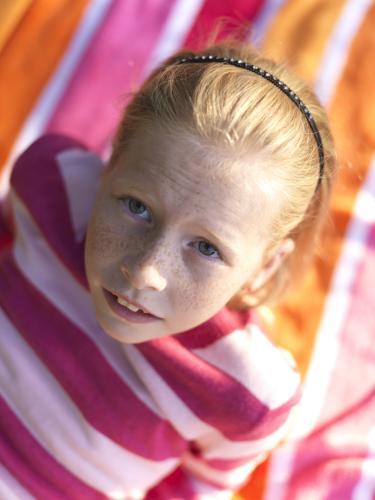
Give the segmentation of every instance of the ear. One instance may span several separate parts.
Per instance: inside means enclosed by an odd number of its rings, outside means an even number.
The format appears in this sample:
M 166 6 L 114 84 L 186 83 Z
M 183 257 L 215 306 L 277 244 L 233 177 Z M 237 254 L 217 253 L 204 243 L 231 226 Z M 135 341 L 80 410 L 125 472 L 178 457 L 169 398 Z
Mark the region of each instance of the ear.
M 293 252 L 295 248 L 295 242 L 290 238 L 285 238 L 274 251 L 271 257 L 265 262 L 260 270 L 259 270 L 251 284 L 251 291 L 255 291 L 257 289 L 262 287 L 272 276 L 279 268 L 285 258 Z

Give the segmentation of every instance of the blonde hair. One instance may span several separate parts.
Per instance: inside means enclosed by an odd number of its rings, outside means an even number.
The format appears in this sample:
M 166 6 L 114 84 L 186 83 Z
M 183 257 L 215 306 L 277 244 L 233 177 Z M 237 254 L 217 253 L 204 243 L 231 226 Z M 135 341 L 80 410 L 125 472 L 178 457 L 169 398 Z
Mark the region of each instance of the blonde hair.
M 293 238 L 295 245 L 295 251 L 286 258 L 272 277 L 259 290 L 251 291 L 251 283 L 246 283 L 228 303 L 229 307 L 239 310 L 257 305 L 273 303 L 279 299 L 291 284 L 295 283 L 312 259 L 323 224 L 328 214 L 328 204 L 336 169 L 336 155 L 326 113 L 317 98 L 304 81 L 285 66 L 262 56 L 250 43 L 228 38 L 222 42 L 209 45 L 198 51 L 181 50 L 175 53 L 153 71 L 142 85 L 126 108 L 113 142 L 113 149 L 108 168 L 114 164 L 136 132 L 156 123 L 167 130 L 179 132 L 182 124 L 188 134 L 218 153 L 234 160 L 248 151 L 260 153 L 262 157 L 271 159 L 265 167 L 264 177 L 281 181 L 283 189 L 277 195 L 281 201 L 278 216 L 274 218 L 270 236 L 270 243 L 265 252 L 263 263 L 268 259 L 281 240 L 286 237 Z M 324 148 L 324 174 L 319 189 L 315 192 L 319 174 L 318 147 L 306 118 L 297 106 L 276 86 L 258 75 L 232 65 L 196 63 L 173 64 L 176 58 L 197 55 L 209 54 L 233 57 L 256 65 L 271 73 L 290 87 L 300 98 L 311 113 L 319 130 Z

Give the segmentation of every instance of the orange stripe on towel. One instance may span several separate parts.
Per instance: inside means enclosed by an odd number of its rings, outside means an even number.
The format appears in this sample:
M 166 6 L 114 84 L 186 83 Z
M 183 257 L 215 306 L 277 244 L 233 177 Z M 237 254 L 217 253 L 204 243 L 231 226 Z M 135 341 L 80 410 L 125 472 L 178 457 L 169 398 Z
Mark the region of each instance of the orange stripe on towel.
M 329 250 L 324 246 L 328 260 L 317 259 L 316 264 L 306 276 L 298 290 L 286 298 L 280 306 L 270 311 L 272 320 L 269 324 L 269 328 L 275 341 L 281 346 L 291 351 L 295 358 L 302 375 L 306 373 L 314 344 L 316 333 L 333 270 L 342 245 L 344 230 L 348 222 L 352 204 L 348 205 L 347 215 L 340 226 L 338 206 L 340 199 L 338 192 L 333 198 L 333 213 L 335 233 L 329 236 Z M 305 80 L 312 83 L 318 71 L 325 48 L 345 2 L 343 0 L 328 2 L 312 0 L 301 2 L 293 0 L 286 3 L 277 13 L 266 35 L 263 45 L 267 55 L 277 60 L 287 61 Z M 236 495 L 235 500 L 246 499 L 259 500 L 263 499 L 268 470 L 268 460 L 254 471 L 249 481 Z M 330 115 L 337 115 L 340 107 L 336 102 L 343 102 L 339 96 L 342 84 L 340 84 Z M 339 116 L 331 121 L 336 141 L 340 142 L 337 121 L 343 118 Z M 352 203 L 359 184 L 358 182 L 352 193 Z M 345 182 L 341 175 L 339 186 Z
M 0 55 L 0 107 L 1 111 L 0 132 L 0 171 L 6 159 L 17 134 L 23 123 L 26 116 L 33 106 L 38 95 L 59 61 L 77 26 L 88 0 L 77 0 L 73 2 L 66 0 L 39 0 L 32 3 L 26 14 L 20 21 Z
M 7 42 L 13 31 L 17 26 L 19 22 L 21 17 L 25 14 L 31 3 L 31 0 L 2 0 L 0 3 L 0 52 Z
M 276 60 L 287 61 L 305 80 L 312 82 L 319 67 L 324 49 L 339 15 L 346 2 L 342 0 L 306 0 L 302 2 L 297 0 L 288 0 L 281 8 L 270 25 L 261 47 L 268 55 Z
M 327 230 L 321 252 L 323 257 L 318 259 L 314 267 L 307 275 L 302 287 L 288 297 L 284 304 L 274 310 L 275 321 L 272 327 L 276 340 L 294 354 L 300 370 L 304 375 L 308 367 L 317 329 L 335 265 L 342 248 L 346 229 L 349 222 L 356 195 L 367 172 L 375 147 L 375 100 L 367 97 L 373 95 L 373 55 L 375 51 L 375 40 L 372 34 L 375 20 L 375 5 L 369 10 L 352 43 L 342 75 L 335 91 L 328 111 L 341 167 L 337 185 L 333 195 L 331 214 L 332 221 L 331 228 Z M 304 51 L 303 46 L 298 49 Z

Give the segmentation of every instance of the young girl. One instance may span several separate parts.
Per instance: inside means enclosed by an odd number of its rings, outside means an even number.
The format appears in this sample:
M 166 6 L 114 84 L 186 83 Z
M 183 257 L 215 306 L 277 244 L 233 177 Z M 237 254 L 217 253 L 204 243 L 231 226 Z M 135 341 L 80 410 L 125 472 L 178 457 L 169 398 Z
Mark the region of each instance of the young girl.
M 114 141 L 112 154 L 107 165 L 75 139 L 56 134 L 46 135 L 30 145 L 13 167 L 10 194 L 14 245 L 0 257 L 0 348 L 1 499 L 226 499 L 249 479 L 250 474 L 287 435 L 294 409 L 301 396 L 300 379 L 291 359 L 264 334 L 256 317 L 256 305 L 277 300 L 307 264 L 325 215 L 335 169 L 335 155 L 325 112 L 303 82 L 284 67 L 260 56 L 250 45 L 226 41 L 196 53 L 180 52 L 155 69 L 125 110 Z

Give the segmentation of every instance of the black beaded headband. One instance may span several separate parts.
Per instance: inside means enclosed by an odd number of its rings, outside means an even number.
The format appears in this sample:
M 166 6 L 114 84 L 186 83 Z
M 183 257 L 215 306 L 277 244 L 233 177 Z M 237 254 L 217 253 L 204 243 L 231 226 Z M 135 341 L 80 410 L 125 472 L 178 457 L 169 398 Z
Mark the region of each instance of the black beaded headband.
M 241 60 L 224 56 L 208 55 L 197 55 L 193 56 L 189 56 L 177 59 L 173 63 L 173 64 L 205 62 L 221 62 L 243 68 L 255 73 L 271 82 L 286 94 L 298 107 L 305 116 L 312 131 L 318 147 L 320 169 L 319 170 L 319 177 L 315 192 L 317 191 L 321 182 L 324 172 L 324 150 L 320 134 L 312 115 L 299 97 L 284 83 L 265 70 L 259 67 Z

